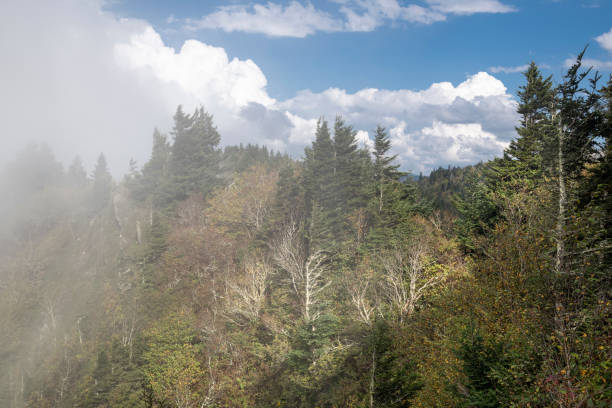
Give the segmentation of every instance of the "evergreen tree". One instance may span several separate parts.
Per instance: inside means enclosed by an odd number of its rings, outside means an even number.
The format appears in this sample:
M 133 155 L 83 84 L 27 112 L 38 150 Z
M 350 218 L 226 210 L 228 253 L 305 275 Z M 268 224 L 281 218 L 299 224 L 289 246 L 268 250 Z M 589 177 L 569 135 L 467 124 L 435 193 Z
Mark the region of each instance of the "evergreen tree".
M 69 167 L 67 172 L 68 182 L 72 185 L 76 187 L 83 187 L 88 183 L 87 173 L 83 166 L 81 158 L 77 155 L 73 160 Z
M 106 206 L 106 205 L 110 199 L 110 195 L 112 187 L 112 178 L 109 172 L 104 154 L 99 155 L 92 177 L 93 181 L 92 189 L 93 187 L 92 196 L 93 204 L 95 208 L 100 209 Z
M 169 166 L 171 182 L 169 186 L 171 198 L 177 200 L 183 199 L 194 193 L 207 194 L 217 186 L 218 181 L 220 154 L 218 147 L 221 138 L 213 123 L 212 116 L 204 111 L 202 107 L 196 109 L 192 115 L 186 115 L 180 105 L 174 117 L 175 124 L 172 132 L 174 139 Z
M 332 238 L 331 233 L 331 225 L 335 208 L 334 203 L 335 173 L 334 164 L 334 149 L 327 122 L 321 118 L 317 124 L 315 140 L 312 144 L 312 148 L 305 149 L 305 173 L 304 182 L 305 186 L 306 214 L 308 218 L 308 226 L 307 230 L 310 246 L 315 243 L 322 246 L 331 245 Z
M 142 167 L 142 175 L 132 192 L 136 199 L 143 200 L 149 196 L 156 205 L 160 204 L 168 200 L 165 196 L 169 182 L 168 175 L 168 167 L 170 159 L 171 148 L 167 140 L 167 136 L 158 131 L 158 129 L 154 129 L 152 150 L 150 160 Z
M 397 347 L 393 344 L 392 329 L 385 321 L 378 321 L 375 327 L 372 347 L 375 349 L 376 361 L 374 375 L 374 406 L 383 408 L 408 407 L 412 405 L 411 400 L 415 395 L 418 390 L 422 388 L 422 384 L 417 373 L 416 363 L 401 357 L 400 355 L 401 349 Z
M 514 191 L 531 187 L 546 174 L 551 175 L 554 162 L 554 139 L 550 132 L 551 118 L 551 112 L 554 102 L 554 91 L 552 87 L 552 76 L 544 78 L 535 63 L 532 62 L 524 73 L 526 84 L 520 87 L 518 92 L 519 104 L 517 111 L 521 116 L 521 126 L 516 128 L 517 138 L 513 140 L 505 151 L 502 159 L 495 160 L 485 171 L 485 175 L 490 184 L 503 183 L 504 189 Z
M 334 134 L 333 145 L 335 157 L 334 164 L 335 185 L 334 190 L 334 205 L 336 212 L 337 223 L 343 214 L 347 214 L 364 203 L 359 201 L 362 198 L 359 193 L 361 184 L 360 175 L 360 165 L 359 154 L 356 139 L 356 132 L 352 126 L 346 124 L 342 118 L 337 116 L 334 126 Z M 341 227 L 340 224 L 336 224 L 336 234 Z
M 376 129 L 374 143 L 374 168 L 375 190 L 375 195 L 378 201 L 378 213 L 382 212 L 385 196 L 384 191 L 390 183 L 399 181 L 402 173 L 398 171 L 399 165 L 394 163 L 397 155 L 389 156 L 387 155 L 391 147 L 391 142 L 385 128 L 379 125 Z

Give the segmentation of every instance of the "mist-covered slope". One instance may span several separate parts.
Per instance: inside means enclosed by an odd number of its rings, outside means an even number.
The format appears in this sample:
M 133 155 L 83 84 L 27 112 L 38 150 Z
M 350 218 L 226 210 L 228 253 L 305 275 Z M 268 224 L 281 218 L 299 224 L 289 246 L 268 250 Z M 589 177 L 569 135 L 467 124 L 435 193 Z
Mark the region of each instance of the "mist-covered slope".
M 611 398 L 612 297 L 610 271 L 611 194 L 610 185 L 611 85 L 597 87 L 590 93 L 579 92 L 579 65 L 556 87 L 532 65 L 519 95 L 523 121 L 503 158 L 466 168 L 440 169 L 418 180 L 399 171 L 386 129 L 376 128 L 373 152 L 357 147 L 355 130 L 340 117 L 333 124 L 322 120 L 301 162 L 254 145 L 219 148 L 220 137 L 209 115 L 201 108 L 190 114 L 178 108 L 171 136 L 156 131 L 150 160 L 118 181 L 112 181 L 102 155 L 90 177 L 77 160 L 65 171 L 47 147 L 33 145 L 16 158 L 2 178 L 3 191 L 11 192 L 1 206 L 0 287 L 0 406 L 15 407 L 545 407 L 610 406 Z

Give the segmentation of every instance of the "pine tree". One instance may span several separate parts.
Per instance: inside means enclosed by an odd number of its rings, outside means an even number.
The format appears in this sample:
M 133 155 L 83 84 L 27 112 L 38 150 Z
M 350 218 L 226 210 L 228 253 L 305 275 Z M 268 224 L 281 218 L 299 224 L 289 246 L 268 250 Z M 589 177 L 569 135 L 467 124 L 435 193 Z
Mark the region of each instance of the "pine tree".
M 374 391 L 373 399 L 375 407 L 398 408 L 411 406 L 411 400 L 422 386 L 415 363 L 399 356 L 400 349 L 394 345 L 392 335 L 393 331 L 389 325 L 384 321 L 379 321 L 376 325 L 373 334 L 373 339 L 371 347 L 375 350 Z
M 331 225 L 335 208 L 334 203 L 335 173 L 334 166 L 334 149 L 327 122 L 321 118 L 317 125 L 315 140 L 312 144 L 312 148 L 305 149 L 305 174 L 304 181 L 305 187 L 306 213 L 308 225 L 307 230 L 309 245 L 310 248 L 313 244 L 327 247 L 332 244 Z
M 513 191 L 527 187 L 531 187 L 546 174 L 551 175 L 554 161 L 553 137 L 550 133 L 551 111 L 554 101 L 554 93 L 551 76 L 544 78 L 535 63 L 533 61 L 525 73 L 526 85 L 520 86 L 518 91 L 519 103 L 517 111 L 521 116 L 521 126 L 516 128 L 517 138 L 513 140 L 505 151 L 503 158 L 495 161 L 488 167 L 485 174 L 490 184 L 504 183 L 504 188 Z
M 171 183 L 170 184 L 171 198 L 175 200 L 181 200 L 194 193 L 207 194 L 217 186 L 218 182 L 220 155 L 218 148 L 220 136 L 213 123 L 212 116 L 201 107 L 196 109 L 192 115 L 186 115 L 179 106 L 174 117 L 175 124 L 172 132 L 174 140 L 169 166 Z
M 87 173 L 83 166 L 81 158 L 77 155 L 73 160 L 69 167 L 67 172 L 68 182 L 72 185 L 76 187 L 83 187 L 88 183 Z
M 375 190 L 375 195 L 378 200 L 378 212 L 381 213 L 383 208 L 385 195 L 384 192 L 389 183 L 398 182 L 402 173 L 398 171 L 399 165 L 393 164 L 397 156 L 396 155 L 390 156 L 387 155 L 391 147 L 391 142 L 385 128 L 379 125 L 376 129 L 374 143 L 374 168 Z
M 334 165 L 335 184 L 334 193 L 334 201 L 337 218 L 341 218 L 343 214 L 347 214 L 360 205 L 360 196 L 359 192 L 360 188 L 360 165 L 359 154 L 356 139 L 356 132 L 351 125 L 346 125 L 342 118 L 337 116 L 334 126 L 334 135 L 333 144 L 335 156 Z M 337 224 L 336 233 L 342 227 Z
M 92 189 L 93 187 L 92 195 L 93 205 L 96 209 L 100 209 L 106 206 L 106 205 L 110 199 L 110 195 L 112 187 L 112 177 L 109 172 L 106 159 L 103 153 L 99 156 L 92 176 L 93 182 Z
M 149 196 L 156 205 L 164 202 L 168 198 L 163 196 L 166 192 L 166 188 L 169 183 L 168 176 L 168 170 L 171 148 L 167 140 L 167 136 L 159 132 L 158 129 L 154 129 L 152 150 L 150 159 L 143 167 L 142 172 L 142 176 L 137 186 L 133 191 L 133 193 L 137 199 L 144 200 Z

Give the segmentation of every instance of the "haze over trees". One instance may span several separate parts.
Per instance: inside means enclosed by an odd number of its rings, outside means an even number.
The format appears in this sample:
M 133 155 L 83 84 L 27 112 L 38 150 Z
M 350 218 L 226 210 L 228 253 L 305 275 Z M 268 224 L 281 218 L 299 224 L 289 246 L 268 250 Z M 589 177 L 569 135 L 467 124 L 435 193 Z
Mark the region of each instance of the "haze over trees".
M 319 120 L 313 140 L 300 161 L 254 145 L 222 147 L 213 117 L 200 107 L 190 114 L 178 106 L 170 135 L 154 130 L 151 158 L 139 168 L 134 162 L 122 181 L 112 180 L 103 154 L 90 175 L 77 157 L 65 171 L 46 145 L 30 145 L 7 168 L 0 181 L 5 196 L 0 205 L 0 406 L 13 407 L 609 407 L 612 401 L 612 159 L 612 82 L 582 66 L 582 53 L 560 81 L 543 77 L 536 64 L 530 64 L 518 96 L 521 119 L 515 139 L 500 158 L 464 168 L 441 168 L 416 179 L 400 171 L 386 128 L 375 128 L 373 152 L 358 146 L 355 129 L 341 117 Z

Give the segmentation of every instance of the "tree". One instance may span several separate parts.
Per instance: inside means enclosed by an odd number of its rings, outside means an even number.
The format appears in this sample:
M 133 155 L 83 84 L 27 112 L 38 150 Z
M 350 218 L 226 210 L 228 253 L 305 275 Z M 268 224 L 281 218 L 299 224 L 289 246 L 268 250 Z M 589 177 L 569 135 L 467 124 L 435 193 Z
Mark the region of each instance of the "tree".
M 171 315 L 162 320 L 145 333 L 148 347 L 143 357 L 146 364 L 143 369 L 144 376 L 157 402 L 161 404 L 168 404 L 172 407 L 179 408 L 203 407 L 210 405 L 215 382 L 211 380 L 208 383 L 208 392 L 205 396 L 202 392 L 202 380 L 206 377 L 197 358 L 199 347 L 189 319 L 185 313 Z
M 110 195 L 112 187 L 112 178 L 109 172 L 104 154 L 100 154 L 97 161 L 92 177 L 93 181 L 92 190 L 92 197 L 94 208 L 100 209 L 106 206 L 110 199 Z
M 318 120 L 315 138 L 311 148 L 305 149 L 304 179 L 306 212 L 308 228 L 307 230 L 308 246 L 324 245 L 329 246 L 333 241 L 331 224 L 335 207 L 333 199 L 334 195 L 334 181 L 335 177 L 334 162 L 334 148 L 327 122 L 323 119 Z
M 87 173 L 79 156 L 76 156 L 73 160 L 69 167 L 67 172 L 68 182 L 72 185 L 76 187 L 81 188 L 85 186 L 88 182 Z
M 551 108 L 554 102 L 554 91 L 552 87 L 552 77 L 543 78 L 536 64 L 532 62 L 524 73 L 526 84 L 520 87 L 518 92 L 519 102 L 517 111 L 521 116 L 521 126 L 516 128 L 518 137 L 511 142 L 509 146 L 504 152 L 504 157 L 500 164 L 498 177 L 511 188 L 522 187 L 526 181 L 532 184 L 543 176 L 548 168 L 547 174 L 550 174 L 554 160 L 551 156 L 553 153 L 551 149 L 552 144 L 550 132 Z
M 237 281 L 229 283 L 231 298 L 231 304 L 230 308 L 231 312 L 249 321 L 253 322 L 258 320 L 265 301 L 266 292 L 268 284 L 268 280 L 272 273 L 272 268 L 270 264 L 264 260 L 258 259 L 247 259 L 243 266 L 243 273 Z
M 401 349 L 393 344 L 392 329 L 384 320 L 378 321 L 372 334 L 372 346 L 375 357 L 373 375 L 374 392 L 371 401 L 370 407 L 393 408 L 407 408 L 412 406 L 412 399 L 418 390 L 422 388 L 422 384 L 418 375 L 416 365 L 413 361 L 403 358 L 400 354 Z
M 321 298 L 322 292 L 330 283 L 324 275 L 327 269 L 326 265 L 327 257 L 322 250 L 313 251 L 310 255 L 306 253 L 306 248 L 299 230 L 298 223 L 294 222 L 287 226 L 272 245 L 273 258 L 277 265 L 288 274 L 288 281 L 291 289 L 298 299 L 302 317 L 308 325 L 314 322 L 321 316 Z
M 150 197 L 157 204 L 163 203 L 167 199 L 163 196 L 165 192 L 164 189 L 169 182 L 168 177 L 168 169 L 170 158 L 171 148 L 167 140 L 167 136 L 163 134 L 156 128 L 153 133 L 153 145 L 150 159 L 142 168 L 142 174 L 139 181 L 132 190 L 132 194 L 140 201 Z
M 398 171 L 399 165 L 393 163 L 397 157 L 396 155 L 390 156 L 387 155 L 391 147 L 391 142 L 385 128 L 378 125 L 375 131 L 374 148 L 374 168 L 375 190 L 375 195 L 378 200 L 378 213 L 380 214 L 383 208 L 385 191 L 390 183 L 398 181 L 402 173 Z
M 346 124 L 342 118 L 337 116 L 334 126 L 334 137 L 333 142 L 334 156 L 334 168 L 333 203 L 335 212 L 334 217 L 334 232 L 336 236 L 340 236 L 345 226 L 342 222 L 343 215 L 348 214 L 354 209 L 364 205 L 363 196 L 361 188 L 362 182 L 361 177 L 361 162 L 356 140 L 356 132 L 352 126 Z
M 391 306 L 397 311 L 400 322 L 414 313 L 420 300 L 429 290 L 442 282 L 444 275 L 442 271 L 428 260 L 427 247 L 420 241 L 416 241 L 404 249 L 396 249 L 382 259 L 382 264 L 385 272 L 383 284 L 384 292 Z
M 169 162 L 171 199 L 181 200 L 194 193 L 199 193 L 205 196 L 218 185 L 218 180 L 220 153 L 218 146 L 221 138 L 213 122 L 213 118 L 201 107 L 196 109 L 191 116 L 184 113 L 180 105 L 174 117 L 175 124 L 172 133 L 174 137 L 174 142 Z

